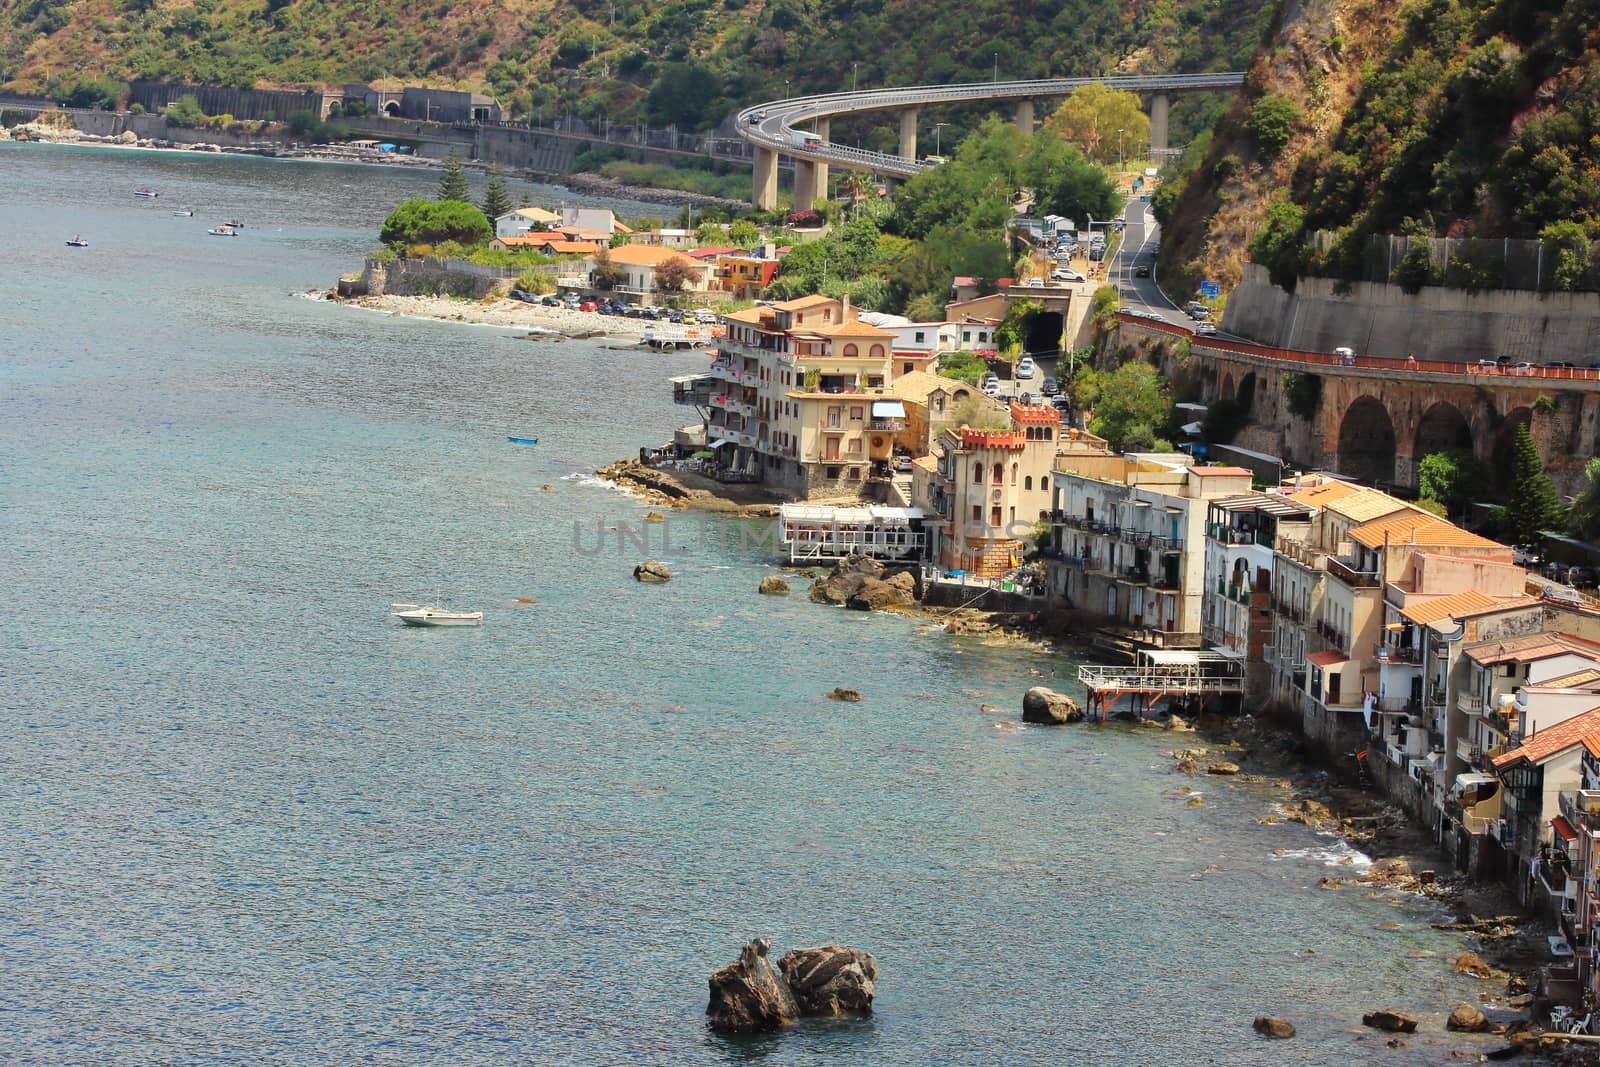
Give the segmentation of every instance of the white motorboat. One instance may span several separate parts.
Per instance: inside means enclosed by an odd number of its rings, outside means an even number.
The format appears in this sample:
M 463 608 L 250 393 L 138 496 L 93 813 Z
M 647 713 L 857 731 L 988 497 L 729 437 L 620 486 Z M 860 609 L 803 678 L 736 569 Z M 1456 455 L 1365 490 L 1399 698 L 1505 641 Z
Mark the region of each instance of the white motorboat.
M 226 225 L 222 225 L 207 230 L 207 234 L 214 236 L 231 237 L 238 236 L 237 231 Z
M 181 209 L 172 212 L 173 217 L 182 218 L 192 217 L 194 213 L 191 209 Z
M 407 625 L 414 626 L 480 626 L 484 617 L 482 612 L 462 612 L 447 608 L 404 603 L 393 603 L 391 607 L 391 614 Z
M 154 199 L 158 198 L 160 194 L 158 192 L 145 188 L 134 190 L 133 197 L 141 199 Z

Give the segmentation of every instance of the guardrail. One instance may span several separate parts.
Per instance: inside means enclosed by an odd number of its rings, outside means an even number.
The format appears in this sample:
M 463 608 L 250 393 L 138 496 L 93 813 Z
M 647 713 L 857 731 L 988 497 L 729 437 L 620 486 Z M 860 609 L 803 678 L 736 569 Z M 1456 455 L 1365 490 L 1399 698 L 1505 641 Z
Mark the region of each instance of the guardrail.
M 1500 379 L 1526 379 L 1530 381 L 1566 380 L 1600 382 L 1600 368 L 1531 366 L 1484 361 L 1479 363 L 1461 363 L 1363 355 L 1349 358 L 1338 354 L 1279 348 L 1248 342 L 1232 341 L 1209 335 L 1197 335 L 1192 329 L 1151 315 L 1125 311 L 1117 313 L 1118 321 L 1189 339 L 1195 347 L 1294 364 L 1361 370 L 1397 371 L 1412 375 L 1484 376 Z

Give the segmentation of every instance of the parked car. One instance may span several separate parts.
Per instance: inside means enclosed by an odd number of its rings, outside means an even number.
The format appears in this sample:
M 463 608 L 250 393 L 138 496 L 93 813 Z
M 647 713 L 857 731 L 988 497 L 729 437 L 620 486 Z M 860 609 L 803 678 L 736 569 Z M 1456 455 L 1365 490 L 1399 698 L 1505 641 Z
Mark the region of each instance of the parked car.
M 559 307 L 562 302 L 561 298 L 552 294 L 542 297 L 540 303 L 545 306 L 550 307 Z
M 520 289 L 512 289 L 509 294 L 512 299 L 526 303 L 535 304 L 539 302 L 539 296 Z
M 1060 281 L 1081 282 L 1086 280 L 1082 274 L 1073 270 L 1065 268 L 1058 268 L 1050 272 L 1051 279 Z
M 1141 264 L 1135 268 L 1135 276 L 1139 278 L 1149 278 L 1152 274 L 1152 270 L 1149 265 Z
M 1058 411 L 1065 412 L 1071 410 L 1071 404 L 1070 399 L 1064 394 L 1059 394 L 1051 398 L 1051 403 Z
M 1527 376 L 1532 376 L 1535 372 L 1535 364 L 1527 361 L 1522 361 L 1510 365 L 1507 369 L 1507 373 L 1512 375 Z
M 1059 392 L 1056 380 L 1053 376 L 1046 376 L 1043 380 L 1040 387 L 1041 393 L 1047 397 L 1054 396 Z
M 1000 394 L 1000 386 L 998 380 L 992 379 L 985 382 L 982 390 L 986 395 L 997 398 Z
M 1025 282 L 1026 287 L 1033 288 L 1041 288 L 1045 286 L 1045 280 L 1041 278 L 1028 278 Z
M 1542 572 L 1545 577 L 1556 582 L 1567 583 L 1570 566 L 1564 563 L 1553 561 L 1545 564 Z
M 1018 378 L 1032 378 L 1036 372 L 1036 366 L 1032 357 L 1024 356 L 1018 363 L 1016 369 L 1016 374 Z
M 589 312 L 593 312 L 598 310 L 598 302 L 591 300 L 584 300 L 579 305 L 579 310 Z

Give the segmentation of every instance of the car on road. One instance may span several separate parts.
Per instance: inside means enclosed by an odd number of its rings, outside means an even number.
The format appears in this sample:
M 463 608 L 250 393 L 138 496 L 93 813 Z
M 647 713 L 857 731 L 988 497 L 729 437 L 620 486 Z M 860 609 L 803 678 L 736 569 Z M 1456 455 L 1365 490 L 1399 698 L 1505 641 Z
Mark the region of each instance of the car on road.
M 1207 321 L 1200 321 L 1195 327 L 1193 332 L 1197 335 L 1213 335 L 1218 332 L 1216 325 Z
M 1025 284 L 1027 288 L 1043 288 L 1045 285 L 1045 280 L 1041 278 L 1027 278 Z
M 1210 307 L 1197 301 L 1190 301 L 1184 308 L 1185 312 L 1192 318 L 1196 320 L 1203 320 L 1209 318 L 1211 311 Z
M 1056 379 L 1052 376 L 1046 376 L 1041 383 L 1040 390 L 1043 395 L 1047 397 L 1055 396 L 1059 391 Z
M 1082 282 L 1086 280 L 1083 274 L 1067 268 L 1058 268 L 1050 272 L 1050 278 L 1057 281 Z
M 1029 379 L 1035 375 L 1036 367 L 1034 360 L 1031 357 L 1023 356 L 1017 365 L 1016 374 L 1018 378 Z
M 1000 394 L 1000 387 L 998 381 L 993 380 L 986 382 L 982 390 L 985 394 L 991 397 L 998 398 Z
M 1523 361 L 1512 364 L 1507 367 L 1507 373 L 1511 375 L 1526 376 L 1532 376 L 1535 372 L 1535 365 L 1527 361 Z
M 750 114 L 747 121 L 752 126 L 757 126 L 764 120 L 764 112 L 757 111 Z
M 1135 270 L 1135 276 L 1139 278 L 1149 278 L 1152 274 L 1152 268 L 1148 265 L 1138 265 Z

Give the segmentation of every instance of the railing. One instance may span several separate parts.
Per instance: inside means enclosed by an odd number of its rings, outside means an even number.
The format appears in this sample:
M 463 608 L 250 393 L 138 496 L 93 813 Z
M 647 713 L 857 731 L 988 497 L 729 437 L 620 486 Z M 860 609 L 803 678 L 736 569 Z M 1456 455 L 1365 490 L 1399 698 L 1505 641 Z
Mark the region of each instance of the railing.
M 874 419 L 867 422 L 866 429 L 870 431 L 901 432 L 905 427 L 904 420 L 892 419 Z
M 1483 713 L 1484 704 L 1481 698 L 1464 693 L 1457 697 L 1457 710 L 1469 715 L 1478 715 Z
M 1235 676 L 1202 675 L 1194 667 L 1142 667 L 1080 666 L 1079 681 L 1092 690 L 1155 691 L 1194 693 L 1237 693 L 1243 690 L 1243 678 Z
M 1457 757 L 1470 764 L 1481 761 L 1482 755 L 1482 750 L 1468 738 L 1458 738 L 1455 747 Z
M 1415 664 L 1420 663 L 1420 650 L 1414 647 L 1402 647 L 1381 643 L 1376 646 L 1376 656 L 1380 662 L 1388 661 L 1392 663 Z
M 1325 566 L 1328 573 L 1354 587 L 1363 588 L 1377 587 L 1378 583 L 1378 577 L 1377 572 L 1358 571 L 1351 564 L 1330 555 L 1326 560 Z
M 1499 376 L 1507 375 L 1536 380 L 1600 381 L 1600 369 L 1581 367 L 1515 367 L 1499 364 L 1490 367 L 1477 364 L 1360 355 L 1353 364 L 1343 356 L 1331 353 L 1276 348 L 1249 342 L 1222 340 L 1213 335 L 1199 336 L 1186 326 L 1168 322 L 1150 314 L 1125 311 L 1117 314 L 1118 322 L 1190 339 L 1194 345 L 1214 351 L 1250 356 L 1284 363 L 1405 373 L 1409 378 L 1421 375 L 1470 376 L 1484 375 Z

